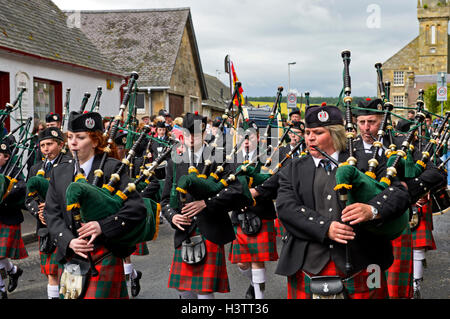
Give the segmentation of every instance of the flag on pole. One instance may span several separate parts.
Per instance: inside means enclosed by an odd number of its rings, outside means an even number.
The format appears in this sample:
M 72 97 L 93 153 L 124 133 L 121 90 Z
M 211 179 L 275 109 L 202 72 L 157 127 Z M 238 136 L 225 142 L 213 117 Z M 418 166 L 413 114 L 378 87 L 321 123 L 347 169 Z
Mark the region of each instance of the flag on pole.
M 237 96 L 234 100 L 234 104 L 237 106 L 242 105 L 244 100 L 243 95 L 242 96 L 243 90 L 241 85 L 238 90 L 238 92 Z M 239 82 L 239 80 L 236 74 L 236 73 L 233 62 L 231 62 L 231 69 L 232 73 L 233 87 L 235 87 L 236 82 Z M 238 102 L 240 101 L 241 103 Z

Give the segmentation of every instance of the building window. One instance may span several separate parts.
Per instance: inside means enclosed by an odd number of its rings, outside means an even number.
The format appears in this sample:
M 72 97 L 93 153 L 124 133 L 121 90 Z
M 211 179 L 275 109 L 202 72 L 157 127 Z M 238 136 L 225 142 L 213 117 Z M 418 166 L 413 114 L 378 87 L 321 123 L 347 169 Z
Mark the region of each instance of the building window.
M 136 100 L 135 105 L 137 114 L 145 114 L 145 93 L 137 93 L 136 98 Z
M 51 112 L 55 112 L 55 85 L 51 81 L 47 81 L 39 79 L 34 79 L 34 99 L 33 97 L 34 105 L 34 116 L 40 120 L 45 122 L 45 115 Z
M 402 71 L 394 71 L 394 83 L 392 83 L 396 86 L 400 86 L 404 85 L 404 72 Z
M 198 98 L 192 97 L 190 97 L 190 110 L 193 114 L 196 111 L 198 111 Z
M 430 35 L 430 40 L 431 44 L 436 44 L 436 26 L 434 25 L 432 25 L 430 29 L 431 34 Z
M 395 107 L 403 107 L 404 105 L 404 96 L 402 95 L 394 95 L 393 98 L 393 103 Z

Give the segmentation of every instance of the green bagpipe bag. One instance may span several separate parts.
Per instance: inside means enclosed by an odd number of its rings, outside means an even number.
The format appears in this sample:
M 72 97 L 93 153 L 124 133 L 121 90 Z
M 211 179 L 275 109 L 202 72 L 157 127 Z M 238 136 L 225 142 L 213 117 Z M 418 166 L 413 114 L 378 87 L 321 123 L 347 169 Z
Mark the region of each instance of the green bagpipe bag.
M 5 176 L 6 175 L 0 174 L 0 204 L 7 195 L 7 192 L 10 184 L 10 180 Z
M 347 205 L 359 202 L 360 203 L 366 203 L 385 189 L 390 186 L 390 181 L 384 177 L 380 181 L 380 182 L 365 174 L 356 167 L 348 164 L 345 164 L 338 167 L 336 173 L 336 185 L 335 190 L 338 191 L 344 189 L 348 191 Z M 384 221 L 380 226 L 371 221 L 361 224 L 361 227 L 374 234 L 380 236 L 393 240 L 399 236 L 409 224 L 409 214 L 406 210 L 402 215 L 396 218 Z
M 40 169 L 37 174 L 34 176 L 30 177 L 26 184 L 27 188 L 28 196 L 32 196 L 39 195 L 40 198 L 45 199 L 48 189 L 49 185 L 49 181 L 48 179 L 44 177 L 44 172 Z
M 18 180 L 14 178 L 1 174 L 0 175 L 0 203 L 2 203 L 7 197 L 10 193 L 14 186 L 14 185 L 18 183 Z M 21 197 L 16 200 L 12 201 L 8 204 L 10 208 L 23 208 L 25 200 L 25 198 L 21 196 Z
M 189 174 L 181 176 L 175 189 L 172 189 L 171 198 L 173 201 L 171 207 L 175 208 L 179 207 L 176 198 L 174 190 L 184 194 L 190 193 L 196 200 L 205 199 L 215 195 L 230 184 L 224 179 L 219 179 L 215 173 L 211 173 L 208 177 L 190 171 Z M 249 190 L 249 184 L 251 180 L 248 176 L 240 175 L 235 176 L 235 180 L 241 184 L 242 186 L 243 195 L 249 200 L 249 203 L 255 204 L 254 200 Z
M 107 188 L 100 188 L 90 184 L 83 178 L 78 178 L 67 187 L 66 196 L 67 211 L 70 212 L 74 209 L 80 209 L 81 218 L 83 222 L 95 221 L 103 219 L 118 212 L 127 198 L 123 192 L 117 191 L 113 196 Z M 147 216 L 135 227 L 131 231 L 116 238 L 110 239 L 111 242 L 123 245 L 132 246 L 138 243 L 144 242 L 152 240 L 157 232 L 157 226 L 155 212 L 149 210 L 146 203 L 147 211 Z M 129 191 L 135 191 L 135 184 L 129 184 Z

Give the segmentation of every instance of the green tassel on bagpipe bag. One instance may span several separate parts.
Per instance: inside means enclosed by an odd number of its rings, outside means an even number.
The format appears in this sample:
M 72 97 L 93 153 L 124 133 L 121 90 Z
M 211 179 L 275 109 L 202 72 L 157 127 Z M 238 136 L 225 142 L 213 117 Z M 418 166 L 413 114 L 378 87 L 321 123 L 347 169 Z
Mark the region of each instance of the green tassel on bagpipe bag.
M 380 182 L 365 174 L 356 167 L 351 165 L 342 165 L 337 168 L 336 175 L 336 185 L 335 190 L 346 189 L 348 193 L 347 205 L 359 202 L 360 203 L 366 203 L 389 186 L 389 185 L 382 181 Z M 385 237 L 391 240 L 397 238 L 409 224 L 409 214 L 406 210 L 401 216 L 393 219 L 384 221 L 382 225 L 376 225 L 371 221 L 361 224 L 361 227 L 374 234 L 380 236 Z

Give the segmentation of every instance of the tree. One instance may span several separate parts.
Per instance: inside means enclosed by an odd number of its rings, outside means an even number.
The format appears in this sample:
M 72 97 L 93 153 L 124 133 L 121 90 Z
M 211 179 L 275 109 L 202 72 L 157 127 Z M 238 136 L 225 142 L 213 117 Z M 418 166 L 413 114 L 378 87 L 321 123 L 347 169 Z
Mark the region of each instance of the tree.
M 426 89 L 424 93 L 425 104 L 427 108 L 427 110 L 435 114 L 439 114 L 440 116 L 441 110 L 441 102 L 437 101 L 436 98 L 437 94 L 436 92 L 437 88 L 437 84 L 433 84 Z M 450 110 L 450 102 L 449 85 L 447 85 L 447 101 L 444 102 L 444 114 L 446 110 Z

